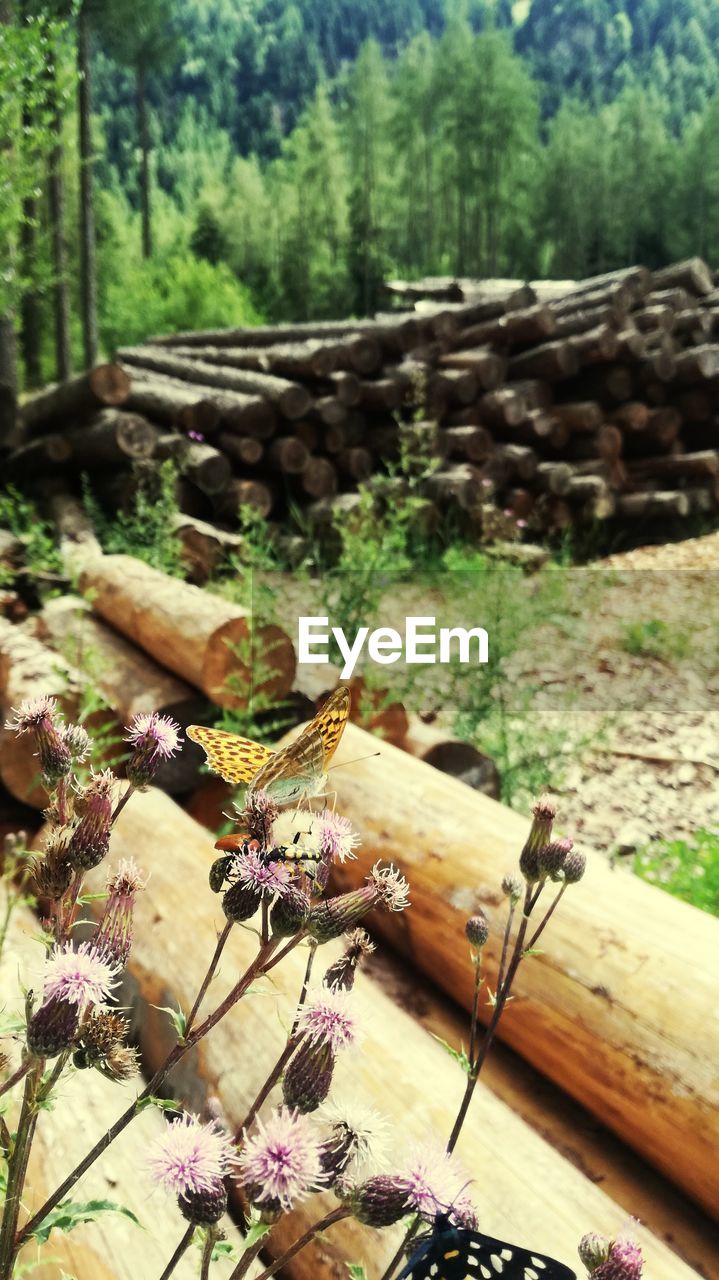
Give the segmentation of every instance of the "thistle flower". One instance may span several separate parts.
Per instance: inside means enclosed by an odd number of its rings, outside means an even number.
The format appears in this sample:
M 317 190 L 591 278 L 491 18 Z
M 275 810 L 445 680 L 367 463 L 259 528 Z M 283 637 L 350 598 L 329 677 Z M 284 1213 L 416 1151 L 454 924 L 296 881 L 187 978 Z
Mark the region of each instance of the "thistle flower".
M 251 792 L 242 815 L 252 837 L 259 842 L 263 850 L 270 849 L 275 842 L 273 838 L 273 825 L 278 813 L 277 807 L 267 792 L 261 790 Z
M 232 864 L 231 873 L 234 879 L 245 888 L 254 890 L 267 897 L 286 892 L 292 878 L 291 869 L 284 863 L 277 861 L 267 862 L 261 853 L 248 848 L 248 851 L 237 854 Z
M 578 1253 L 581 1261 L 590 1273 L 607 1260 L 612 1242 L 607 1237 L 597 1233 L 587 1233 L 580 1241 L 578 1248 Z
M 501 888 L 504 895 L 510 898 L 513 903 L 518 902 L 522 895 L 523 889 L 523 882 L 520 876 L 515 873 L 506 873 L 501 882 Z
M 99 864 L 108 853 L 113 809 L 113 797 L 116 781 L 111 769 L 93 775 L 83 794 L 81 804 L 83 813 L 72 833 L 68 847 L 68 857 L 72 865 L 79 869 L 88 870 Z
M 128 727 L 124 740 L 131 744 L 133 751 L 126 769 L 127 778 L 135 789 L 144 789 L 150 784 L 162 763 L 176 754 L 182 744 L 183 740 L 180 735 L 180 727 L 169 717 L 153 712 L 136 714 Z
M 361 1170 L 369 1162 L 379 1167 L 383 1165 L 387 1150 L 389 1126 L 384 1118 L 354 1097 L 348 1097 L 330 1104 L 323 1110 L 323 1116 L 332 1124 L 332 1132 L 322 1145 L 322 1164 L 332 1186 L 339 1177 Z
M 403 910 L 408 904 L 408 883 L 393 866 L 382 867 L 378 862 L 367 877 L 367 884 L 360 888 L 323 901 L 312 909 L 307 924 L 308 932 L 320 943 L 330 941 L 355 926 L 371 908 L 380 903 L 393 912 Z
M 533 820 L 527 840 L 520 856 L 519 866 L 522 874 L 527 883 L 536 883 L 542 876 L 542 871 L 540 865 L 540 855 L 550 840 L 553 822 L 556 815 L 555 806 L 546 798 L 542 798 L 533 806 Z
M 350 991 L 353 987 L 357 968 L 362 959 L 371 954 L 375 948 L 368 935 L 363 929 L 357 929 L 348 935 L 346 948 L 342 956 L 329 967 L 325 973 L 323 980 L 323 984 L 330 989 Z
M 214 1198 L 224 1189 L 222 1181 L 235 1162 L 233 1147 L 214 1120 L 203 1125 L 197 1116 L 185 1113 L 182 1117 L 171 1122 L 163 1134 L 153 1145 L 148 1163 L 150 1177 L 164 1189 L 181 1197 L 189 1197 L 207 1195 Z
M 106 1002 L 116 984 L 118 973 L 117 966 L 98 954 L 91 943 L 82 943 L 75 950 L 69 943 L 55 948 L 45 962 L 44 977 L 44 1002 L 56 997 L 78 1006 L 81 1013 L 90 1005 Z
M 347 992 L 324 988 L 309 999 L 300 1012 L 297 1025 L 298 1034 L 306 1036 L 309 1041 L 318 1044 L 327 1044 L 335 1051 L 352 1045 L 357 1037 L 357 1027 L 355 1018 L 350 1009 L 350 1000 Z
M 624 1239 L 614 1241 L 610 1247 L 608 1257 L 600 1265 L 590 1272 L 591 1280 L 641 1280 L 643 1273 L 643 1258 L 641 1249 L 635 1242 Z
M 27 1031 L 27 1042 L 29 1051 L 37 1057 L 48 1058 L 55 1057 L 73 1044 L 78 1029 L 80 1013 L 77 1005 L 63 998 L 55 996 L 46 999 L 41 1007 L 29 1019 Z
M 284 1072 L 282 1083 L 283 1100 L 288 1107 L 305 1115 L 314 1111 L 327 1099 L 331 1087 L 336 1055 L 330 1041 L 313 1041 L 304 1037 Z
M 32 864 L 33 878 L 38 895 L 55 901 L 61 898 L 71 883 L 73 872 L 68 851 L 73 829 L 69 827 L 54 828 L 47 838 L 43 857 L 33 859 Z
M 566 857 L 563 868 L 563 878 L 566 884 L 573 884 L 579 882 L 582 878 L 586 869 L 586 855 L 577 849 L 573 849 Z
M 240 883 L 235 883 L 223 894 L 222 905 L 226 918 L 233 923 L 241 923 L 251 918 L 259 908 L 262 896 L 261 892 L 257 889 Z
M 326 808 L 319 816 L 318 823 L 318 839 L 323 858 L 330 862 L 338 861 L 343 862 L 350 858 L 355 858 L 354 848 L 360 843 L 360 837 L 352 828 L 350 820 Z
M 85 728 L 77 724 L 66 724 L 61 731 L 65 743 L 72 756 L 75 763 L 81 763 L 89 756 L 92 746 L 91 739 Z
M 287 1210 L 322 1184 L 324 1179 L 321 1161 L 321 1143 L 314 1126 L 308 1118 L 294 1111 L 281 1107 L 272 1114 L 267 1121 L 257 1120 L 257 1132 L 246 1140 L 240 1159 L 243 1183 L 248 1189 L 252 1202 L 258 1205 L 278 1206 Z
M 120 968 L 124 968 L 129 957 L 132 940 L 132 928 L 135 896 L 147 884 L 133 859 L 122 859 L 117 871 L 108 878 L 108 897 L 101 920 L 94 934 L 93 945 L 96 952 Z
M 407 1188 L 407 1198 L 411 1209 L 429 1220 L 433 1220 L 437 1212 L 449 1205 L 452 1209 L 452 1216 L 457 1217 L 475 1213 L 471 1200 L 465 1191 L 469 1179 L 454 1155 L 448 1155 L 444 1148 L 430 1144 L 416 1148 L 401 1173 Z
M 125 1044 L 128 1027 L 126 1020 L 114 1011 L 94 1010 L 82 1020 L 75 1043 L 76 1051 L 73 1058 L 74 1065 L 79 1069 L 97 1068 L 105 1075 L 115 1080 L 121 1081 L 129 1079 L 138 1072 L 138 1055 L 136 1050 Z
M 13 709 L 14 718 L 6 723 L 6 729 L 16 732 L 20 736 L 28 732 L 33 732 L 38 749 L 42 778 L 47 786 L 51 787 L 69 774 L 72 766 L 72 753 L 64 738 L 62 729 L 56 725 L 57 700 L 45 694 L 23 701 L 17 709 Z

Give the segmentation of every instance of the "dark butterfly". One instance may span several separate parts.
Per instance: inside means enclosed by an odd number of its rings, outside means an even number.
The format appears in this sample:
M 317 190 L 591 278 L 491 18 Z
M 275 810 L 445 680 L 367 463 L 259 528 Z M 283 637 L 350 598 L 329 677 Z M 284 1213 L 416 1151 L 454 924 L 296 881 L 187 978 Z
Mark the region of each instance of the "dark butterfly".
M 566 1266 L 544 1255 L 512 1245 L 470 1229 L 455 1226 L 446 1212 L 437 1215 L 432 1232 L 419 1246 L 396 1280 L 518 1280 L 576 1280 L 576 1274 Z

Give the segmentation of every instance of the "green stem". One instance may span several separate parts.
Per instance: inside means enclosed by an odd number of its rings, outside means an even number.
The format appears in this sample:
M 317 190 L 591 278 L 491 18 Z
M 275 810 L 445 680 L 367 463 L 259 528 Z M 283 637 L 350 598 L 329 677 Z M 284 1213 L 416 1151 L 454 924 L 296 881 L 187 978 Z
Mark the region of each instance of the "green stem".
M 8 1167 L 6 1194 L 0 1231 L 0 1280 L 11 1280 L 18 1246 L 14 1242 L 32 1141 L 37 1118 L 35 1103 L 37 1086 L 43 1070 L 43 1060 L 37 1058 L 33 1063 L 33 1069 L 26 1076 L 21 1110 L 13 1148 Z
M 320 1233 L 335 1223 L 351 1215 L 350 1210 L 343 1205 L 333 1210 L 311 1227 L 306 1230 L 301 1237 L 278 1258 L 265 1269 L 255 1280 L 269 1280 L 298 1253 Z M 246 1253 L 228 1280 L 240 1280 L 246 1273 L 248 1264 L 244 1266 Z M 260 1249 L 256 1249 L 254 1256 Z

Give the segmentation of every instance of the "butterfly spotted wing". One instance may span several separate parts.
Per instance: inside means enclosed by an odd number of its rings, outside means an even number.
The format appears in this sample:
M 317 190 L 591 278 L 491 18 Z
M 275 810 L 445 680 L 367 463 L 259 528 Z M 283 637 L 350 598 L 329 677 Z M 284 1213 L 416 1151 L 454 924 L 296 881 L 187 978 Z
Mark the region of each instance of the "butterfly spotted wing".
M 334 691 L 314 718 L 291 743 L 276 752 L 253 741 L 219 730 L 198 726 L 190 726 L 187 731 L 189 737 L 203 747 L 210 768 L 232 784 L 246 783 L 251 791 L 265 789 L 280 803 L 287 803 L 305 794 L 314 794 L 322 782 L 326 768 L 338 745 L 348 718 L 351 695 L 347 687 L 341 686 Z
M 576 1280 L 576 1273 L 566 1266 L 544 1255 L 512 1245 L 475 1231 L 454 1226 L 445 1213 L 437 1217 L 433 1232 L 418 1248 L 396 1280 Z

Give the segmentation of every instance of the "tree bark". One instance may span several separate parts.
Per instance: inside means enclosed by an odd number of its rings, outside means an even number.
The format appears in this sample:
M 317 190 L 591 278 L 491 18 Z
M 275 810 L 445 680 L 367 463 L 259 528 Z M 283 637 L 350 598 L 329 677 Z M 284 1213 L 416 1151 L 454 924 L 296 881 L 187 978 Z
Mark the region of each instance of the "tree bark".
M 105 406 L 118 406 L 125 403 L 130 391 L 130 379 L 118 364 L 99 364 L 88 372 L 77 375 L 69 381 L 52 385 L 25 401 L 21 410 L 21 421 L 25 433 L 30 437 L 44 434 L 64 425 L 75 426 L 78 420 Z
M 80 178 L 80 288 L 84 359 L 86 368 L 90 368 L 97 360 L 99 346 L 97 308 L 97 281 L 94 194 L 94 157 L 91 132 L 91 73 L 89 21 L 86 2 L 82 2 L 78 16 L 77 56 L 78 60 L 78 123 Z
M 64 154 L 62 142 L 62 114 L 57 103 L 57 90 L 56 71 L 53 64 L 51 87 L 53 102 L 53 113 L 52 126 L 54 142 L 49 159 L 48 184 L 53 274 L 53 298 L 55 353 L 55 376 L 58 381 L 68 380 L 72 373 L 72 359 L 70 321 L 70 295 L 67 271 L 67 250 L 65 226 L 65 198 L 63 168 Z
M 153 250 L 151 219 L 151 185 L 150 162 L 150 146 L 146 92 L 146 67 L 141 57 L 136 67 L 136 106 L 139 149 L 139 181 L 141 208 L 142 242 L 142 255 L 145 260 L 151 258 Z

